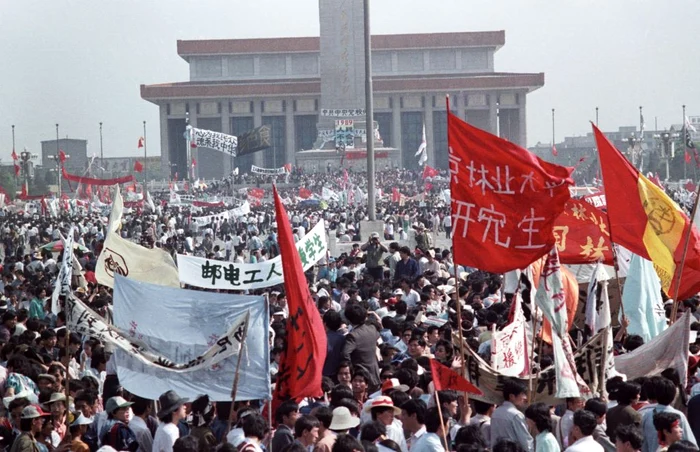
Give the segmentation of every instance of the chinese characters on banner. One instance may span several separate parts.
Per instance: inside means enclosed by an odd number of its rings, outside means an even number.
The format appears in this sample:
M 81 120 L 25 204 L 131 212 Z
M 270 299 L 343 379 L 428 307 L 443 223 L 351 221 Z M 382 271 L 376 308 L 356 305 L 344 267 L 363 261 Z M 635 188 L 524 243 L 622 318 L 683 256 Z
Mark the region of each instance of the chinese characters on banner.
M 217 150 L 229 155 L 236 156 L 237 154 L 237 147 L 238 141 L 236 136 L 229 135 L 222 133 L 203 129 L 191 128 L 191 140 L 198 147 L 203 147 Z
M 192 221 L 199 227 L 201 227 L 210 223 L 217 218 L 222 220 L 225 219 L 230 220 L 230 221 L 247 214 L 250 213 L 250 204 L 248 201 L 244 201 L 239 207 L 222 212 L 221 213 L 197 217 L 192 217 Z
M 570 199 L 569 186 L 573 184 L 571 169 L 548 163 L 510 142 L 467 124 L 455 115 L 448 113 L 449 169 L 453 225 L 452 234 L 456 263 L 495 273 L 501 273 L 526 267 L 549 250 L 556 243 L 552 232 L 557 216 L 563 211 L 565 203 Z
M 343 147 L 346 149 L 350 149 L 354 148 L 354 120 L 335 120 L 335 147 Z
M 366 116 L 366 112 L 365 109 L 321 109 L 321 116 L 332 117 L 357 117 Z
M 560 259 L 563 264 L 584 264 L 602 262 L 609 265 L 613 265 L 612 245 L 610 241 L 610 235 L 607 216 L 605 212 L 584 201 L 571 199 L 566 203 L 564 212 L 557 218 L 553 230 Z
M 288 172 L 284 166 L 279 168 L 264 168 L 253 165 L 251 165 L 251 173 L 265 175 L 282 175 Z
M 264 262 L 253 264 L 240 264 L 177 254 L 179 278 L 181 282 L 196 287 L 211 289 L 248 290 L 270 287 L 284 282 L 281 257 L 279 256 Z M 326 256 L 327 244 L 324 222 L 322 220 L 298 242 L 296 246 L 304 271 L 312 267 L 317 261 Z
M 491 355 L 492 367 L 503 375 L 512 376 L 518 376 L 529 370 L 528 365 L 527 340 L 526 339 L 525 318 L 521 306 L 521 298 L 517 293 L 514 310 L 514 320 L 500 331 L 496 331 L 492 336 L 491 345 Z

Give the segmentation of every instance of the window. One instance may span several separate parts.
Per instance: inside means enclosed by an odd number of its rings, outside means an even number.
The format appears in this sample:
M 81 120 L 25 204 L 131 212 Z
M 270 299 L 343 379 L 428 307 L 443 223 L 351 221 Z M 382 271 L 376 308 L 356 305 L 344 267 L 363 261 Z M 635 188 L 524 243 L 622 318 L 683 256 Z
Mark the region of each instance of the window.
M 415 157 L 415 153 L 418 149 L 422 140 L 423 120 L 423 112 L 401 112 L 402 157 L 404 168 L 413 169 L 417 169 L 418 165 L 418 161 Z
M 403 51 L 398 53 L 398 72 L 421 72 L 424 70 L 423 51 Z
M 318 56 L 312 54 L 308 55 L 292 55 L 291 62 L 291 69 L 293 75 L 316 75 L 319 73 Z
M 222 77 L 222 59 L 219 57 L 203 57 L 195 60 L 196 72 L 198 76 L 207 78 L 212 77 Z
M 284 116 L 267 116 L 262 119 L 263 125 L 268 125 L 271 129 L 271 147 L 263 151 L 263 167 L 268 168 L 277 168 L 287 163 L 286 158 L 286 147 L 285 143 L 286 133 L 286 124 Z
M 380 52 L 374 53 L 373 51 L 372 56 L 372 69 L 373 73 L 384 73 L 392 71 L 392 57 L 391 53 L 385 52 Z
M 250 76 L 254 75 L 254 58 L 251 56 L 233 56 L 228 58 L 228 71 L 229 75 L 234 76 Z
M 434 70 L 456 70 L 456 54 L 454 50 L 431 50 L 429 58 L 430 64 L 430 68 Z
M 474 49 L 462 50 L 462 69 L 472 71 L 479 71 L 483 72 L 488 70 L 488 65 L 489 55 L 487 50 Z
M 315 115 L 298 115 L 294 117 L 295 127 L 295 139 L 296 151 L 312 149 L 317 135 L 317 127 L 318 117 Z
M 252 116 L 246 116 L 244 117 L 230 117 L 230 126 L 231 134 L 235 136 L 239 136 L 254 129 L 254 121 Z M 238 157 L 235 157 L 232 167 L 232 171 L 238 166 L 240 173 L 249 172 L 254 161 L 254 154 L 249 154 Z
M 284 75 L 286 72 L 286 56 L 282 55 L 265 55 L 260 57 L 260 75 L 264 75 L 268 76 L 273 75 Z
M 378 123 L 379 131 L 381 137 L 383 141 L 385 147 L 392 147 L 392 136 L 393 114 L 388 112 L 386 113 L 374 113 L 374 120 Z

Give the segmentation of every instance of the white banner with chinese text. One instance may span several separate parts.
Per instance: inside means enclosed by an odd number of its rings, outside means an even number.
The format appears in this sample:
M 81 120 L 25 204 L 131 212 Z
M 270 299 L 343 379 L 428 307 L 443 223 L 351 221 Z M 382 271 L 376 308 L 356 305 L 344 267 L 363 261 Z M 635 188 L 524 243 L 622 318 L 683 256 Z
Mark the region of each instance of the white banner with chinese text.
M 177 254 L 177 258 L 180 281 L 191 286 L 209 289 L 248 290 L 263 288 L 283 284 L 284 280 L 281 257 L 279 256 L 265 262 L 250 264 L 242 264 Z M 300 240 L 296 244 L 304 270 L 308 270 L 320 259 L 326 257 L 327 243 L 324 222 L 320 222 Z
M 228 135 L 223 133 L 207 130 L 194 128 L 190 128 L 189 133 L 190 141 L 194 143 L 197 147 L 203 147 L 217 150 L 229 155 L 236 156 L 238 140 L 236 136 Z
M 521 298 L 519 294 L 516 294 L 516 305 L 514 308 L 514 317 L 513 321 L 501 330 L 493 333 L 491 341 L 491 361 L 492 367 L 504 375 L 511 376 L 519 376 L 528 369 L 528 357 L 525 318 L 521 306 Z
M 198 363 L 197 371 L 175 372 L 169 369 L 148 365 L 122 349 L 115 350 L 117 373 L 121 385 L 130 392 L 145 398 L 154 399 L 169 389 L 175 390 L 180 396 L 193 399 L 202 394 L 208 394 L 213 401 L 230 401 L 232 385 L 239 356 L 242 352 L 237 400 L 269 399 L 270 391 L 268 321 L 267 308 L 262 297 L 225 294 L 163 287 L 118 277 L 114 292 L 114 324 L 119 330 L 128 332 L 129 337 L 140 341 L 172 363 Z M 210 361 L 205 364 L 201 358 L 212 350 L 219 350 L 224 347 L 227 357 L 214 364 Z M 242 341 L 242 320 L 247 322 L 246 339 Z M 227 335 L 233 329 L 233 337 Z
M 265 175 L 282 175 L 287 173 L 287 168 L 283 167 L 277 168 L 264 168 L 253 165 L 251 165 L 251 173 Z
M 203 216 L 196 217 L 192 217 L 192 221 L 199 227 L 209 224 L 215 219 L 223 220 L 225 219 L 230 221 L 247 214 L 250 213 L 250 205 L 248 201 L 245 201 L 242 205 L 236 208 L 226 211 L 220 213 Z

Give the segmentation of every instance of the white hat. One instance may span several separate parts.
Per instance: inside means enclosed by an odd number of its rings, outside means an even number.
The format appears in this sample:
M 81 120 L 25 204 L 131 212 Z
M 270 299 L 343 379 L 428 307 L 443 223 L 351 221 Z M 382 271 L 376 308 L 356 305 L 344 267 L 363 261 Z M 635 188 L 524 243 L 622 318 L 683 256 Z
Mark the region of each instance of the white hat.
M 365 412 L 371 412 L 372 408 L 385 407 L 389 407 L 393 408 L 395 414 L 401 414 L 401 409 L 395 406 L 394 406 L 393 402 L 391 398 L 387 396 L 381 396 L 376 398 L 369 400 L 364 409 Z
M 83 425 L 89 425 L 93 423 L 93 420 L 85 417 L 81 412 L 76 419 L 70 424 L 71 427 Z
M 332 421 L 329 427 L 329 430 L 337 431 L 348 430 L 352 428 L 357 427 L 360 423 L 360 419 L 352 416 L 348 408 L 340 406 L 334 409 L 332 413 Z

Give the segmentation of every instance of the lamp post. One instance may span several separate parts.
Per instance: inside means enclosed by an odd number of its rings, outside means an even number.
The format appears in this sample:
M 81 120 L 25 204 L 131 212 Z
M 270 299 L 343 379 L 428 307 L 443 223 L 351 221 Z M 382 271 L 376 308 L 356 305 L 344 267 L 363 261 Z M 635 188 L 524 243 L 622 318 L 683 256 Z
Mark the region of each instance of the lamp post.
M 373 96 L 372 68 L 371 63 L 371 45 L 370 22 L 370 0 L 364 0 L 364 30 L 365 64 L 365 86 L 366 130 L 367 165 L 368 187 L 368 217 L 370 221 L 376 221 L 375 192 L 375 167 L 374 144 Z
M 101 122 L 99 123 L 100 139 L 100 158 L 101 176 L 104 177 L 104 166 L 103 147 L 103 136 L 102 129 L 103 123 Z

